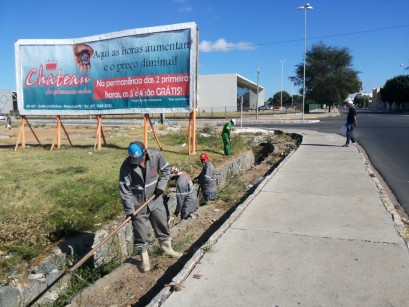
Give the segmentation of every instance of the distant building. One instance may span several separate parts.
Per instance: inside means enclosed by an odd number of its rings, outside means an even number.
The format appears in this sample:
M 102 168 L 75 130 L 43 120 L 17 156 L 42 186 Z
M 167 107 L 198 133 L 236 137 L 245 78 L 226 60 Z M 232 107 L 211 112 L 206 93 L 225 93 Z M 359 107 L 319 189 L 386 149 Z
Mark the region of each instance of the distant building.
M 8 114 L 12 112 L 13 110 L 17 110 L 17 95 L 15 91 L 1 90 L 0 91 L 0 113 L 3 114 Z
M 240 111 L 240 104 L 243 97 L 243 110 L 256 109 L 257 105 L 257 84 L 237 74 L 219 74 L 215 75 L 199 75 L 197 82 L 198 86 L 197 93 L 197 100 L 198 112 L 236 111 Z M 264 88 L 259 85 L 258 88 L 258 106 L 264 105 Z
M 380 89 L 381 88 L 373 88 L 372 93 L 372 100 L 369 106 L 369 108 L 376 109 L 382 109 L 386 108 L 386 107 L 385 103 L 381 100 Z
M 386 102 L 382 101 L 380 93 L 381 88 L 374 88 L 373 91 L 373 95 L 372 104 L 370 104 L 370 108 L 376 109 L 399 110 L 403 111 L 409 109 L 409 102 L 398 104 L 397 105 L 394 101 L 390 106 L 389 102 Z

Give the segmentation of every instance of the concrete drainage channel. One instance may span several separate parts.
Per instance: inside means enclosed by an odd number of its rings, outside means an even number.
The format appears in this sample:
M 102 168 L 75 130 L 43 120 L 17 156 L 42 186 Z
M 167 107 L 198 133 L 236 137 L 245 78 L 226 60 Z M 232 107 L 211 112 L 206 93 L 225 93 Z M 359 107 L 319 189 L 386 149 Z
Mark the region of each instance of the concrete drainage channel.
M 19 281 L 13 281 L 8 285 L 0 288 L 0 306 L 40 306 L 46 304 L 52 304 L 67 288 L 71 275 L 67 273 L 67 262 L 70 266 L 75 263 L 74 258 L 80 259 L 123 221 L 123 216 L 119 218 L 94 234 L 90 233 L 83 236 L 71 239 L 53 250 L 52 254 L 38 266 L 31 268 L 31 272 L 26 279 Z M 239 205 L 217 231 L 213 233 L 206 243 L 194 253 L 193 257 L 186 263 L 181 271 L 174 277 L 170 286 L 163 289 L 153 298 L 149 306 L 159 306 L 170 294 L 172 290 L 184 280 L 202 257 L 206 250 L 214 245 L 220 237 L 230 226 L 258 193 L 266 181 L 258 182 L 253 192 L 243 203 Z M 131 226 L 129 222 L 114 236 L 95 253 L 88 263 L 95 267 L 99 267 L 110 262 L 116 258 L 126 259 L 132 255 L 133 243 Z M 233 175 L 239 175 L 249 170 L 254 165 L 255 159 L 252 151 L 247 151 L 234 160 L 217 169 L 218 175 L 218 186 L 221 190 Z M 169 198 L 168 207 L 176 207 L 176 200 L 174 195 Z M 273 176 L 283 160 L 268 176 Z M 293 154 L 294 150 L 283 159 L 287 159 Z
M 241 214 L 251 202 L 256 195 L 260 192 L 263 187 L 268 181 L 278 170 L 283 162 L 291 157 L 295 150 L 293 150 L 281 161 L 278 166 L 274 168 L 270 174 L 262 181 L 258 185 L 254 191 L 243 203 L 239 205 L 226 221 L 223 224 L 209 239 L 203 247 L 199 248 L 190 260 L 186 263 L 184 267 L 173 279 L 170 287 L 166 287 L 161 290 L 151 301 L 147 306 L 152 307 L 161 306 L 162 303 L 170 296 L 173 291 L 177 290 L 180 284 L 188 277 L 190 273 L 199 262 L 208 249 L 211 249 L 218 240 L 234 222 Z

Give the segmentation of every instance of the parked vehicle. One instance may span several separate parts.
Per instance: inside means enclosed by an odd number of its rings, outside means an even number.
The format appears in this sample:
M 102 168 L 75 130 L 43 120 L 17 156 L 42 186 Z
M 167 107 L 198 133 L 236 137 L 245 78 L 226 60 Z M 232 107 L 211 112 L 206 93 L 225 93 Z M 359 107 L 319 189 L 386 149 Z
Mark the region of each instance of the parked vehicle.
M 6 116 L 4 114 L 0 114 L 0 120 L 6 120 Z
M 260 111 L 264 110 L 268 110 L 268 107 L 266 106 L 259 106 L 258 109 Z

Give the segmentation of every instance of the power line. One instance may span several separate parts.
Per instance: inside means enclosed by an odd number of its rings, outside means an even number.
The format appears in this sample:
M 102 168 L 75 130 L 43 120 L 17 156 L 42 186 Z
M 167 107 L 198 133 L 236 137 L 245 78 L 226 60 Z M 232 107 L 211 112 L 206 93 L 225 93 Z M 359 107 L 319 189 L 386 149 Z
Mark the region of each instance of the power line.
M 199 50 L 203 51 L 213 51 L 231 49 L 250 49 L 259 46 L 290 43 L 302 41 L 305 39 L 301 39 L 284 40 L 273 42 L 257 43 L 253 43 L 237 44 L 234 46 L 228 47 L 230 46 L 215 48 L 203 48 Z M 400 26 L 395 26 L 379 28 L 375 29 L 366 30 L 351 32 L 336 34 L 321 36 L 307 38 L 310 40 L 315 39 L 313 40 L 319 39 L 335 37 L 343 36 L 347 36 L 368 33 L 382 31 L 395 29 L 409 27 L 409 25 L 398 25 Z
M 409 25 L 400 25 L 402 26 L 397 26 L 387 27 L 369 30 L 358 31 L 354 32 L 350 32 L 339 34 L 330 35 L 318 37 L 313 37 L 309 39 L 317 39 L 342 36 L 354 35 L 358 34 L 374 32 L 387 30 L 400 28 L 409 27 Z

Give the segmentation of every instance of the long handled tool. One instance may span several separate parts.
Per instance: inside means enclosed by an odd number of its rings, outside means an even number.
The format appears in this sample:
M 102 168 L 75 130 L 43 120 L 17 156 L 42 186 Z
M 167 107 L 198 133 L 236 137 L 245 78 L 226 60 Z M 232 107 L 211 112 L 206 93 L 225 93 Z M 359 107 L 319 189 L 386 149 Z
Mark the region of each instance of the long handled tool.
M 99 248 L 117 232 L 127 223 L 128 223 L 131 218 L 136 215 L 150 202 L 156 197 L 154 195 L 144 203 L 131 215 L 126 218 L 123 223 L 120 224 L 116 229 L 100 242 L 89 252 L 73 266 L 62 274 L 54 281 L 50 284 L 37 296 L 26 306 L 29 307 L 34 306 L 35 303 L 54 285 L 68 272 L 77 277 L 78 279 L 87 284 L 88 282 L 78 275 L 74 271 L 82 265 L 87 259 L 93 255 L 98 248 Z
M 72 273 L 78 268 L 90 257 L 104 244 L 116 233 L 126 224 L 130 221 L 132 217 L 137 215 L 145 206 L 155 198 L 154 194 L 151 198 L 150 198 L 137 209 L 133 214 L 129 216 L 112 232 L 100 242 L 90 251 L 74 265 L 69 269 L 69 272 Z
M 199 195 L 201 189 L 201 186 L 199 185 L 198 184 L 197 193 L 197 197 L 198 199 Z

